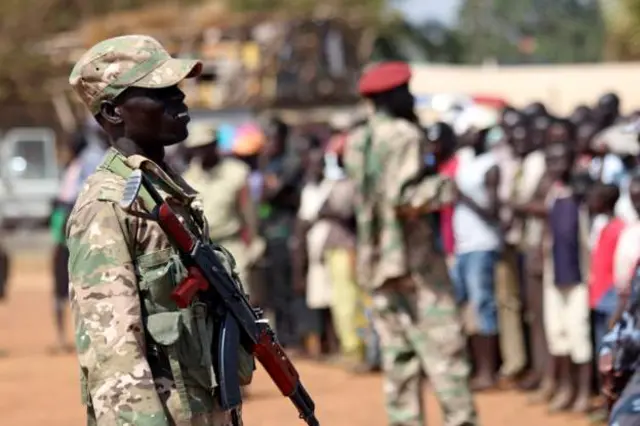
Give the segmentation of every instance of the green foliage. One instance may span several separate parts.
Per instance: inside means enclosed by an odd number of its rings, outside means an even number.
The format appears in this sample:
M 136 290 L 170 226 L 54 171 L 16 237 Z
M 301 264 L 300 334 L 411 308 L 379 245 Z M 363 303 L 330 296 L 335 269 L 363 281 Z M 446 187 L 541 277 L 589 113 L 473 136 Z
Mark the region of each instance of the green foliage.
M 37 44 L 58 33 L 74 29 L 85 20 L 101 16 L 119 10 L 129 10 L 160 3 L 157 0 L 0 0 L 0 83 L 0 100 L 10 99 L 16 102 L 24 101 L 28 102 L 40 100 L 49 96 L 44 88 L 48 79 L 67 73 L 67 69 L 62 69 L 49 63 L 48 59 L 41 56 L 34 48 Z M 194 0 L 182 0 L 180 4 L 196 3 Z
M 386 0 L 326 0 L 322 1 L 312 0 L 233 0 L 228 2 L 229 9 L 241 12 L 272 12 L 276 11 L 287 12 L 293 14 L 302 15 L 323 9 L 332 9 L 336 11 L 341 11 L 356 10 L 365 11 L 371 16 L 376 17 L 380 17 L 383 10 L 390 2 Z
M 464 48 L 456 32 L 439 22 L 429 21 L 419 25 L 411 25 L 404 20 L 398 19 L 384 26 L 380 30 L 375 45 L 372 59 L 376 61 L 381 60 L 401 60 L 415 62 L 460 63 L 463 59 Z
M 457 28 L 465 48 L 465 61 L 472 63 L 480 63 L 487 59 L 505 63 L 535 62 L 540 63 L 562 63 L 599 61 L 603 52 L 604 26 L 598 0 L 465 0 L 462 4 Z
M 604 12 L 607 31 L 606 55 L 607 59 L 621 61 L 635 61 L 640 60 L 640 0 L 601 0 L 601 5 Z

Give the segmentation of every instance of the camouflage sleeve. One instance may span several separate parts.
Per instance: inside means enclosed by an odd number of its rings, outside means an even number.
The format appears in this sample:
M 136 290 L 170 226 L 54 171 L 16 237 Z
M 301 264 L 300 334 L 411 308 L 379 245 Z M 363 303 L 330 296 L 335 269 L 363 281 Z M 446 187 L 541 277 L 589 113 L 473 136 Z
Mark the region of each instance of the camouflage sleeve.
M 348 135 L 343 154 L 343 158 L 344 172 L 348 177 L 357 181 L 360 177 L 358 173 L 359 170 L 362 166 L 363 155 L 362 148 L 363 140 L 365 137 L 364 127 L 353 131 Z
M 385 177 L 385 197 L 387 202 L 395 206 L 402 204 L 401 197 L 402 189 L 406 182 L 418 175 L 422 168 L 421 150 L 420 146 L 421 140 L 421 136 L 418 129 L 405 122 L 395 122 L 389 125 L 388 129 L 389 135 L 384 138 L 389 141 L 389 152 L 388 152 Z
M 381 229 L 379 239 L 379 245 L 382 259 L 378 267 L 381 275 L 380 279 L 390 279 L 405 276 L 409 271 L 408 255 L 401 223 L 397 213 L 397 208 L 400 204 L 400 196 L 404 183 L 416 175 L 420 167 L 420 140 L 418 132 L 404 122 L 393 121 L 380 125 L 377 130 L 378 135 L 385 144 L 378 146 L 374 155 L 374 161 L 382 165 L 383 169 L 381 185 L 382 199 L 378 207 L 378 213 L 381 223 Z
M 76 342 L 80 364 L 87 391 L 98 425 L 133 424 L 143 426 L 163 426 L 169 424 L 158 395 L 146 356 L 144 336 L 137 282 L 126 238 L 124 213 L 111 203 L 98 201 L 90 203 L 74 213 L 69 221 L 67 229 L 69 253 L 70 296 L 75 325 Z

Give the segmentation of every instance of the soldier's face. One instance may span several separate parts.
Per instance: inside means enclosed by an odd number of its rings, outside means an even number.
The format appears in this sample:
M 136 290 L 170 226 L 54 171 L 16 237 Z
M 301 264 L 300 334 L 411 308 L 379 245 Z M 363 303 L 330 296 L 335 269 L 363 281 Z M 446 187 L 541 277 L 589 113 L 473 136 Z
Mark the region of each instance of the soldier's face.
M 188 135 L 187 125 L 190 120 L 188 109 L 184 101 L 185 95 L 176 85 L 168 88 L 158 89 L 146 89 L 132 88 L 127 90 L 119 100 L 117 109 L 124 125 L 125 136 L 140 144 L 159 144 L 163 146 L 168 146 L 185 140 Z

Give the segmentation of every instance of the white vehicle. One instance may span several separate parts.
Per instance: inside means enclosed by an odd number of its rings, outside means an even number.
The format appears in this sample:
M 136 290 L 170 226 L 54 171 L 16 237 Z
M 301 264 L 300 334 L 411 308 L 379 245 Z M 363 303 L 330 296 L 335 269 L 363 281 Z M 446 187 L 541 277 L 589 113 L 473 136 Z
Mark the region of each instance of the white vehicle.
M 51 212 L 52 202 L 58 194 L 60 183 L 60 168 L 57 160 L 55 132 L 49 128 L 11 128 L 0 137 L 0 200 L 0 218 L 4 227 L 45 225 Z

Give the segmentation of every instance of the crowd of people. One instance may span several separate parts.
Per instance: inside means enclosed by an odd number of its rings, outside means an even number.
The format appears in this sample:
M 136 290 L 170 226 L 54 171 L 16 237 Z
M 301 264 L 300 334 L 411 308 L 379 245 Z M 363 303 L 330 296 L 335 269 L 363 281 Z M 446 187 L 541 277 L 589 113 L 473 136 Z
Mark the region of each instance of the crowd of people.
M 635 123 L 638 114 L 621 116 L 618 96 L 607 93 L 592 106 L 581 105 L 568 117 L 556 117 L 538 102 L 519 110 L 508 106 L 460 124 L 441 121 L 424 127 L 424 164 L 429 167 L 437 156 L 436 172 L 455 182 L 454 201 L 428 216 L 436 228 L 435 243 L 446 256 L 454 296 L 461 313 L 473 367 L 472 389 L 479 392 L 513 386 L 531 393 L 531 402 L 548 404 L 550 412 L 592 413 L 595 420 L 604 420 L 604 406 L 594 399 L 598 388 L 594 358 L 601 339 L 622 312 L 640 254 L 637 234 L 640 227 L 640 175 L 634 175 L 640 150 Z M 342 166 L 350 135 L 364 124 L 367 118 L 338 114 L 329 122 L 327 137 L 292 137 L 293 130 L 277 118 L 266 127 L 264 140 L 243 151 L 221 152 L 214 127 L 202 123 L 192 126 L 186 142 L 165 159 L 202 196 L 202 208 L 209 222 L 210 238 L 234 254 L 236 267 L 252 302 L 265 308 L 283 345 L 292 353 L 344 366 L 355 373 L 373 372 L 381 368 L 378 336 L 371 320 L 371 297 L 358 280 L 356 263 L 357 233 L 355 200 L 362 195 Z M 107 149 L 103 137 L 92 141 L 75 138 L 72 147 L 73 154 L 52 222 L 55 241 L 56 317 L 60 330 L 58 347 L 65 349 L 61 302 L 67 298 L 66 251 L 63 234 L 64 217 L 71 209 L 82 184 Z M 98 128 L 84 129 L 78 135 L 99 134 Z

